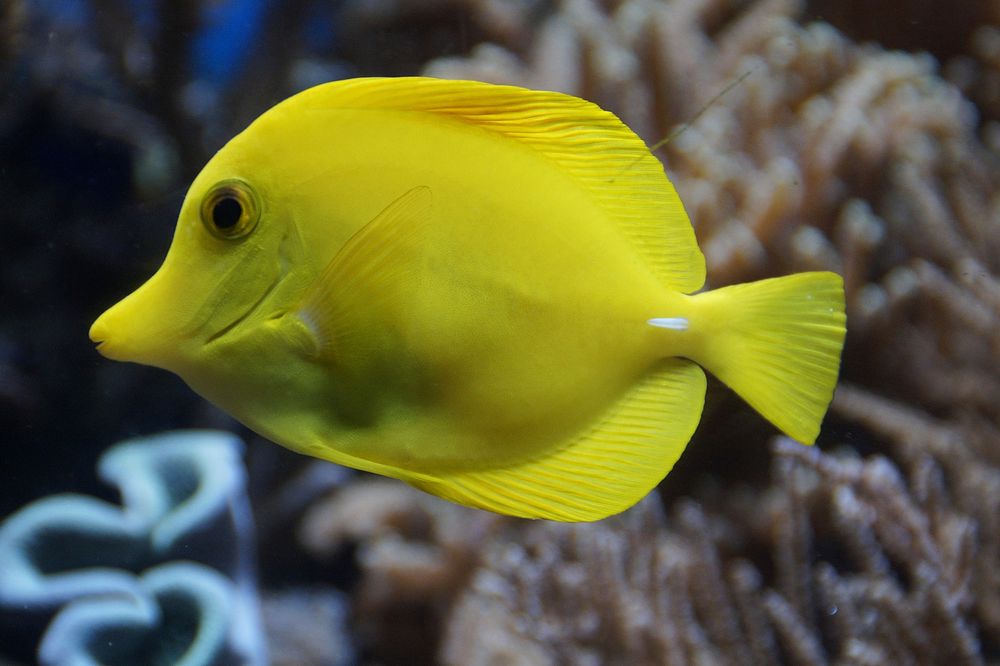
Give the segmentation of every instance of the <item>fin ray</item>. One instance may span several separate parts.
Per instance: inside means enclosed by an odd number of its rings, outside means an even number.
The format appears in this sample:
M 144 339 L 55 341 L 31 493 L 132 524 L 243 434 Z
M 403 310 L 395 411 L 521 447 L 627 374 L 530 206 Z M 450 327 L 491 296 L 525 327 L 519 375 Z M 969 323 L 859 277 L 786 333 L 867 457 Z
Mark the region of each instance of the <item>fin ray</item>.
M 432 193 L 428 187 L 418 186 L 404 193 L 349 239 L 322 272 L 301 302 L 298 311 L 307 331 L 313 336 L 317 356 L 340 357 L 346 353 L 357 355 L 379 342 L 373 332 L 379 329 L 364 325 L 363 318 L 372 312 L 376 303 L 381 307 L 405 307 L 407 297 L 404 285 L 411 287 L 422 269 L 422 255 L 421 241 L 432 217 Z
M 301 93 L 282 104 L 301 104 L 309 108 L 382 109 L 436 114 L 446 120 L 472 125 L 519 142 L 553 162 L 583 187 L 596 205 L 608 214 L 638 253 L 666 286 L 688 294 L 701 288 L 705 279 L 705 261 L 684 208 L 661 164 L 640 138 L 614 115 L 587 101 L 560 93 L 467 81 L 456 81 L 422 77 L 359 78 L 319 85 Z
M 700 419 L 706 383 L 704 372 L 694 363 L 685 359 L 674 358 L 666 360 L 624 396 L 590 429 L 553 452 L 534 460 L 502 469 L 458 473 L 434 478 L 404 479 L 421 489 L 462 504 L 517 516 L 565 521 L 587 521 L 600 519 L 627 509 L 653 489 L 672 467 L 690 439 Z
M 836 386 L 845 331 L 844 295 L 842 277 L 830 272 L 810 272 L 726 287 L 698 295 L 693 299 L 698 305 L 700 314 L 709 324 L 702 349 L 695 358 L 788 436 L 811 445 L 816 438 Z

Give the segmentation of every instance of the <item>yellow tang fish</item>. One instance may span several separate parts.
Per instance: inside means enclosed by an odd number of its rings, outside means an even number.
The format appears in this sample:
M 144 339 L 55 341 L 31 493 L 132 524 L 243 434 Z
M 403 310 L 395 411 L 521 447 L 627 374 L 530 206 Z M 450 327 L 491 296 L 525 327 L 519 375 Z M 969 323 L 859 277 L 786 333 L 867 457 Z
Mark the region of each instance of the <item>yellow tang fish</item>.
M 415 77 L 344 80 L 317 86 L 274 106 L 218 152 L 195 179 L 183 203 L 172 244 L 161 268 L 139 289 L 103 314 L 89 332 L 106 357 L 158 366 L 179 374 L 193 389 L 265 437 L 296 451 L 395 478 L 455 502 L 515 516 L 571 521 L 597 520 L 629 508 L 658 484 L 681 454 L 701 418 L 706 382 L 703 367 L 721 379 L 782 431 L 805 444 L 814 442 L 836 382 L 845 329 L 842 278 L 832 273 L 805 273 L 689 295 L 703 287 L 706 267 L 688 218 L 660 163 L 616 116 L 575 96 L 496 85 Z

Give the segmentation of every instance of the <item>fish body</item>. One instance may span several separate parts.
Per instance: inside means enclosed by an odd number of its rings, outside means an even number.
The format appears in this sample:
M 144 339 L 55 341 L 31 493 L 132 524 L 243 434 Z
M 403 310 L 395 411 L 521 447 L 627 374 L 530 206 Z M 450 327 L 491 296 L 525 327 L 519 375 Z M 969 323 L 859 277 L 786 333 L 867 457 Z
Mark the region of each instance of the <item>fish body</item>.
M 809 273 L 697 294 L 705 279 L 705 263 L 682 205 L 656 158 L 614 115 L 576 97 L 505 86 L 415 77 L 340 81 L 306 90 L 265 113 L 215 155 L 190 186 L 165 263 L 149 281 L 95 322 L 90 334 L 107 357 L 151 364 L 176 372 L 198 392 L 265 436 L 296 451 L 397 478 L 453 501 L 513 515 L 588 521 L 625 510 L 659 482 L 683 450 L 700 420 L 707 367 L 791 436 L 811 444 L 833 393 L 844 334 L 843 291 L 838 275 Z

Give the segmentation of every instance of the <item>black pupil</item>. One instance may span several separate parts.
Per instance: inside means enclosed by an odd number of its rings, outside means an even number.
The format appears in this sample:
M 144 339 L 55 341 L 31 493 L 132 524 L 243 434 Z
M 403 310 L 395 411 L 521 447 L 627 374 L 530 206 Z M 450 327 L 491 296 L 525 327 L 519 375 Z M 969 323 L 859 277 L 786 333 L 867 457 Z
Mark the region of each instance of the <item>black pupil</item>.
M 238 200 L 231 196 L 225 196 L 215 203 L 212 210 L 212 220 L 216 227 L 220 229 L 227 230 L 235 226 L 239 221 L 242 215 L 242 207 Z

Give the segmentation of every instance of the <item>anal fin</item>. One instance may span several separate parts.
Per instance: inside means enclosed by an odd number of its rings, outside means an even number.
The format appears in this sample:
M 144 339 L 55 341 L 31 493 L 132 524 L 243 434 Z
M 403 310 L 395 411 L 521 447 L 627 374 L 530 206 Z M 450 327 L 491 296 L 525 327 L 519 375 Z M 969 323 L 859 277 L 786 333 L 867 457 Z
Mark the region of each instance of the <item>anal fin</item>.
M 666 360 L 629 391 L 586 431 L 543 456 L 517 465 L 493 470 L 463 472 L 408 481 L 423 490 L 461 504 L 515 516 L 563 521 L 593 521 L 621 512 L 635 504 L 659 483 L 682 453 L 700 420 L 706 385 L 705 374 L 698 365 L 685 359 L 673 358 Z

